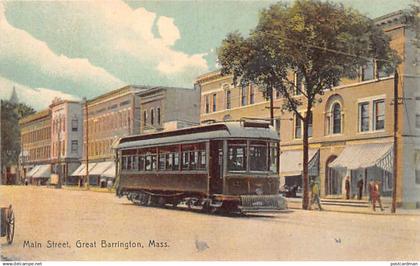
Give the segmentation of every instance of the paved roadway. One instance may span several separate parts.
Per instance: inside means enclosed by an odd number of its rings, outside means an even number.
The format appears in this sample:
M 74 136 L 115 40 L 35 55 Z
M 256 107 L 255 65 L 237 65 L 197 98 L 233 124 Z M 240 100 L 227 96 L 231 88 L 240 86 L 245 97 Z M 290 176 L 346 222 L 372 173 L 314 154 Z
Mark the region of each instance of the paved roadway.
M 124 199 L 119 199 L 110 193 L 47 188 L 43 187 L 0 186 L 0 206 L 13 205 L 16 217 L 16 231 L 14 243 L 8 246 L 5 238 L 0 238 L 2 259 L 23 260 L 414 260 L 420 260 L 420 216 L 392 216 L 294 210 L 290 212 L 272 215 L 238 216 L 227 216 L 209 215 L 191 211 L 136 206 Z M 141 244 L 131 248 L 115 247 L 119 243 L 129 243 L 130 241 Z M 112 247 L 101 247 L 102 239 L 108 243 L 117 243 Z M 48 247 L 48 242 L 60 243 L 60 247 Z M 85 243 L 83 247 L 77 248 L 78 239 Z M 154 245 L 148 245 L 154 240 Z

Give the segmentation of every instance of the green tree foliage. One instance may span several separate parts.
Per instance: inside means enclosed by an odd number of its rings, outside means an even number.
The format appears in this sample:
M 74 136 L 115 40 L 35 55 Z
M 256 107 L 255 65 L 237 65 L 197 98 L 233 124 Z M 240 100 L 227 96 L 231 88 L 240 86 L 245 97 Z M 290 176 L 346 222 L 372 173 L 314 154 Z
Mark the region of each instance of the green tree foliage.
M 233 75 L 234 83 L 244 85 L 251 83 L 258 85 L 272 100 L 273 90 L 278 90 L 284 98 L 282 110 L 294 113 L 297 118 L 303 120 L 303 154 L 304 195 L 303 206 L 305 210 L 308 206 L 308 123 L 312 108 L 318 101 L 319 96 L 336 85 L 343 76 L 355 78 L 360 67 L 375 59 L 379 69 L 391 74 L 399 60 L 395 52 L 389 45 L 390 39 L 375 25 L 374 21 L 349 8 L 329 2 L 316 0 L 295 0 L 291 6 L 280 3 L 275 4 L 261 11 L 258 25 L 245 38 L 237 32 L 229 33 L 218 50 L 218 60 L 222 67 L 221 72 L 225 75 Z M 303 78 L 304 87 L 297 87 L 292 73 L 296 73 Z M 295 97 L 296 90 L 300 92 L 301 96 Z M 304 114 L 298 111 L 305 109 Z
M 33 108 L 21 103 L 15 104 L 5 100 L 1 100 L 1 126 L 0 124 L 1 132 L 1 163 L 2 167 L 17 164 L 20 151 L 20 136 L 19 119 L 35 112 Z

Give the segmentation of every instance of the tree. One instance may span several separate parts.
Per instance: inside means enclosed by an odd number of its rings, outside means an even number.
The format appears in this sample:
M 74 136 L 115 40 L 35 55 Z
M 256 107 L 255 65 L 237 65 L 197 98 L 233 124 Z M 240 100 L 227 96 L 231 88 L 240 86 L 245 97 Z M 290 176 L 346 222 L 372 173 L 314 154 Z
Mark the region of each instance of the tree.
M 1 132 L 1 171 L 5 165 L 6 166 L 17 164 L 18 159 L 20 152 L 20 134 L 19 119 L 24 117 L 35 112 L 33 108 L 21 103 L 16 104 L 5 100 L 1 100 L 1 122 L 0 126 Z
M 234 84 L 246 85 L 252 83 L 260 87 L 272 101 L 274 89 L 279 91 L 284 99 L 282 111 L 293 112 L 296 118 L 303 121 L 303 182 L 304 194 L 302 204 L 303 209 L 307 209 L 309 204 L 308 189 L 308 127 L 313 106 L 318 102 L 320 95 L 334 87 L 344 75 L 353 79 L 359 74 L 359 69 L 370 61 L 375 62 L 380 70 L 391 73 L 399 61 L 398 57 L 389 45 L 389 39 L 380 28 L 376 27 L 373 21 L 353 10 L 342 5 L 316 0 L 297 0 L 290 6 L 280 3 L 275 4 L 261 11 L 258 25 L 250 33 L 248 37 L 244 37 L 237 32 L 229 33 L 218 49 L 218 59 L 221 66 L 221 75 L 233 75 Z M 293 72 L 302 78 L 304 86 L 298 86 L 295 81 Z M 298 112 L 302 107 L 306 112 Z

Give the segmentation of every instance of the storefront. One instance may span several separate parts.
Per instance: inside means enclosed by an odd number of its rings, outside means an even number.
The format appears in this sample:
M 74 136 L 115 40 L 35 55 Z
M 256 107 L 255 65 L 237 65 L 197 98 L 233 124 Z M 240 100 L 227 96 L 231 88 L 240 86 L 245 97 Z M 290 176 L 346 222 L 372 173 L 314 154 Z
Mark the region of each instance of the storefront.
M 344 182 L 346 176 L 349 176 L 351 186 L 350 187 L 350 192 L 351 198 L 355 198 L 358 192 L 358 183 L 363 183 L 362 196 L 368 196 L 368 183 L 371 181 L 376 181 L 381 183 L 381 194 L 385 196 L 391 196 L 393 187 L 393 178 L 392 174 L 393 170 L 393 143 L 370 143 L 366 144 L 346 145 L 342 153 L 330 163 L 329 163 L 327 168 L 328 174 L 326 181 L 327 195 L 339 195 L 345 194 Z

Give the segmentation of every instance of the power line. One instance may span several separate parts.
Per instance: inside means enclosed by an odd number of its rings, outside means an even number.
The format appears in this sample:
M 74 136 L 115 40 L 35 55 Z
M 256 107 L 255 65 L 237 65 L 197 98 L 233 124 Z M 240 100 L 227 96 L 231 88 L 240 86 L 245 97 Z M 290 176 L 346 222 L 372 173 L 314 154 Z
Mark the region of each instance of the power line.
M 319 49 L 320 50 L 347 56 L 364 59 L 368 61 L 372 60 L 373 59 L 377 61 L 387 62 L 391 63 L 395 63 L 391 60 L 382 59 L 376 58 L 371 58 L 360 55 L 353 54 L 348 52 L 345 52 L 334 49 L 328 48 L 306 43 L 301 41 L 294 40 L 284 37 L 276 35 L 272 33 L 266 32 L 261 32 L 264 34 L 270 35 L 279 38 L 279 39 L 295 43 L 301 46 L 305 46 L 311 48 Z

